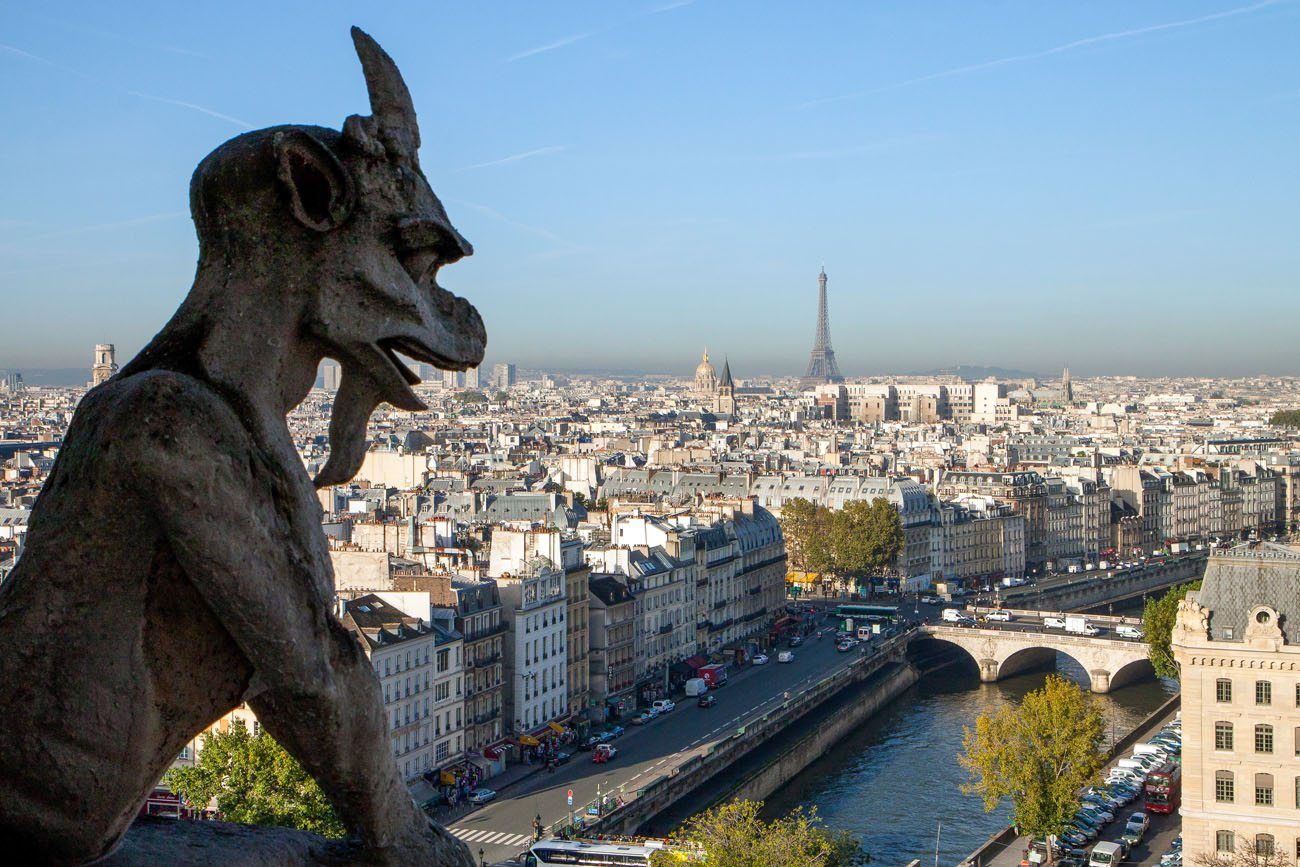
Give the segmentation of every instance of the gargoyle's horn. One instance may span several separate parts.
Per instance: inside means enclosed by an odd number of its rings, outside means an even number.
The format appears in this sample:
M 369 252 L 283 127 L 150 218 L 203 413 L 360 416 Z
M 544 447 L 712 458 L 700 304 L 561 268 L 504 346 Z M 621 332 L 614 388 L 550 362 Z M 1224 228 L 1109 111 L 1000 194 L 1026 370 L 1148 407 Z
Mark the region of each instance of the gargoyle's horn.
M 418 125 L 411 95 L 395 63 L 373 38 L 355 26 L 350 29 L 356 50 L 362 65 L 370 99 L 376 134 L 390 154 L 416 162 L 420 141 Z

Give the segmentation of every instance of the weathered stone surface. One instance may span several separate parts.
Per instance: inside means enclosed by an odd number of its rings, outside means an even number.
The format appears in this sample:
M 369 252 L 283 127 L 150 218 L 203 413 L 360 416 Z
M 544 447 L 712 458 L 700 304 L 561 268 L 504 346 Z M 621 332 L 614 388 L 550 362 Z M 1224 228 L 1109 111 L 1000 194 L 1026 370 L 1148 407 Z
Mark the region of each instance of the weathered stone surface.
M 193 822 L 156 818 L 145 818 L 136 821 L 128 831 L 115 851 L 105 859 L 95 862 L 96 867 L 137 867 L 143 865 L 183 864 L 189 867 L 280 867 L 287 864 L 336 865 L 355 863 L 362 855 L 355 844 L 326 840 L 318 835 L 289 829 L 256 827 L 220 822 Z
M 312 480 L 304 473 L 284 417 L 307 394 L 323 356 L 339 360 L 344 374 L 331 421 L 331 455 L 316 484 L 340 482 L 354 475 L 364 454 L 366 421 L 380 401 L 413 410 L 422 406 L 410 387 L 416 380 L 394 352 L 450 370 L 480 363 L 486 332 L 472 305 L 436 286 L 437 268 L 471 253 L 424 178 L 417 159 L 419 133 L 410 95 L 394 63 L 369 36 L 353 29 L 371 100 L 372 115 L 348 117 L 341 131 L 305 126 L 273 127 L 232 138 L 202 161 L 191 180 L 191 207 L 201 247 L 194 287 L 171 320 L 134 360 L 83 399 L 32 516 L 24 555 L 0 590 L 0 849 L 11 864 L 79 864 L 107 854 L 123 835 L 153 785 L 193 735 L 243 700 L 249 702 L 269 732 L 317 778 L 370 864 L 472 864 L 467 847 L 428 821 L 410 799 L 392 760 L 377 679 L 361 650 L 331 614 L 333 577 Z M 174 853 L 153 863 L 194 863 Z

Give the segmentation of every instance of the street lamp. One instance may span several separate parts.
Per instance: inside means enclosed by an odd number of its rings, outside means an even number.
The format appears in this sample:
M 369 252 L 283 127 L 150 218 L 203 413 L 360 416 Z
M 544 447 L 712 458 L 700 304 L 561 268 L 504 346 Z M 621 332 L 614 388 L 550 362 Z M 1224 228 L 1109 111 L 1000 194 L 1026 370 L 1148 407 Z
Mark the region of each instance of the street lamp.
M 480 867 L 485 867 L 484 848 L 479 848 L 478 852 L 480 864 Z

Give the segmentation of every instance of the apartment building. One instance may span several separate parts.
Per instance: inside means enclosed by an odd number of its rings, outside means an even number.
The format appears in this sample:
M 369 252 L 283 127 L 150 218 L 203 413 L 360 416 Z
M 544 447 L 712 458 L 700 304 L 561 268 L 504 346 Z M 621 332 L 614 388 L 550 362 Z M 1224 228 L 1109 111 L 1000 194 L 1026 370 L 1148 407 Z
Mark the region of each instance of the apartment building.
M 1182 752 L 1182 833 L 1187 857 L 1239 855 L 1253 849 L 1283 857 L 1268 863 L 1292 863 L 1300 854 L 1300 549 L 1265 543 L 1248 543 L 1211 557 L 1201 591 L 1189 595 L 1179 608 L 1172 644 L 1181 672 L 1183 733 Z
M 460 759 L 464 746 L 463 641 L 458 633 L 407 613 L 372 593 L 342 603 L 341 623 L 355 635 L 379 677 L 385 714 L 390 724 L 390 738 L 393 754 L 403 779 L 409 781 Z

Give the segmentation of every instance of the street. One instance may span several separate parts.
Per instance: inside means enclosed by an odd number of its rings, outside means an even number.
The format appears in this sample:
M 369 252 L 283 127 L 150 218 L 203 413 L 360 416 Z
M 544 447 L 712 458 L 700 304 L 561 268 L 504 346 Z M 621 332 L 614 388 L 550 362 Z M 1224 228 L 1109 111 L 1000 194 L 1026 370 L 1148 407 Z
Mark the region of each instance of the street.
M 468 843 L 476 856 L 481 847 L 488 862 L 513 856 L 527 847 L 534 818 L 539 815 L 546 826 L 568 819 L 567 791 L 572 788 L 576 812 L 601 794 L 632 792 L 707 749 L 712 744 L 785 699 L 785 695 L 862 656 L 861 648 L 847 653 L 836 652 L 833 634 L 809 640 L 795 650 L 795 662 L 778 664 L 774 652 L 770 663 L 730 672 L 728 684 L 710 692 L 719 700 L 713 708 L 699 708 L 694 698 L 682 697 L 674 711 L 643 726 L 628 726 L 625 734 L 613 742 L 619 753 L 609 764 L 593 765 L 591 752 L 576 751 L 570 761 L 552 773 L 540 773 L 520 783 L 505 796 L 451 823 L 451 832 Z

